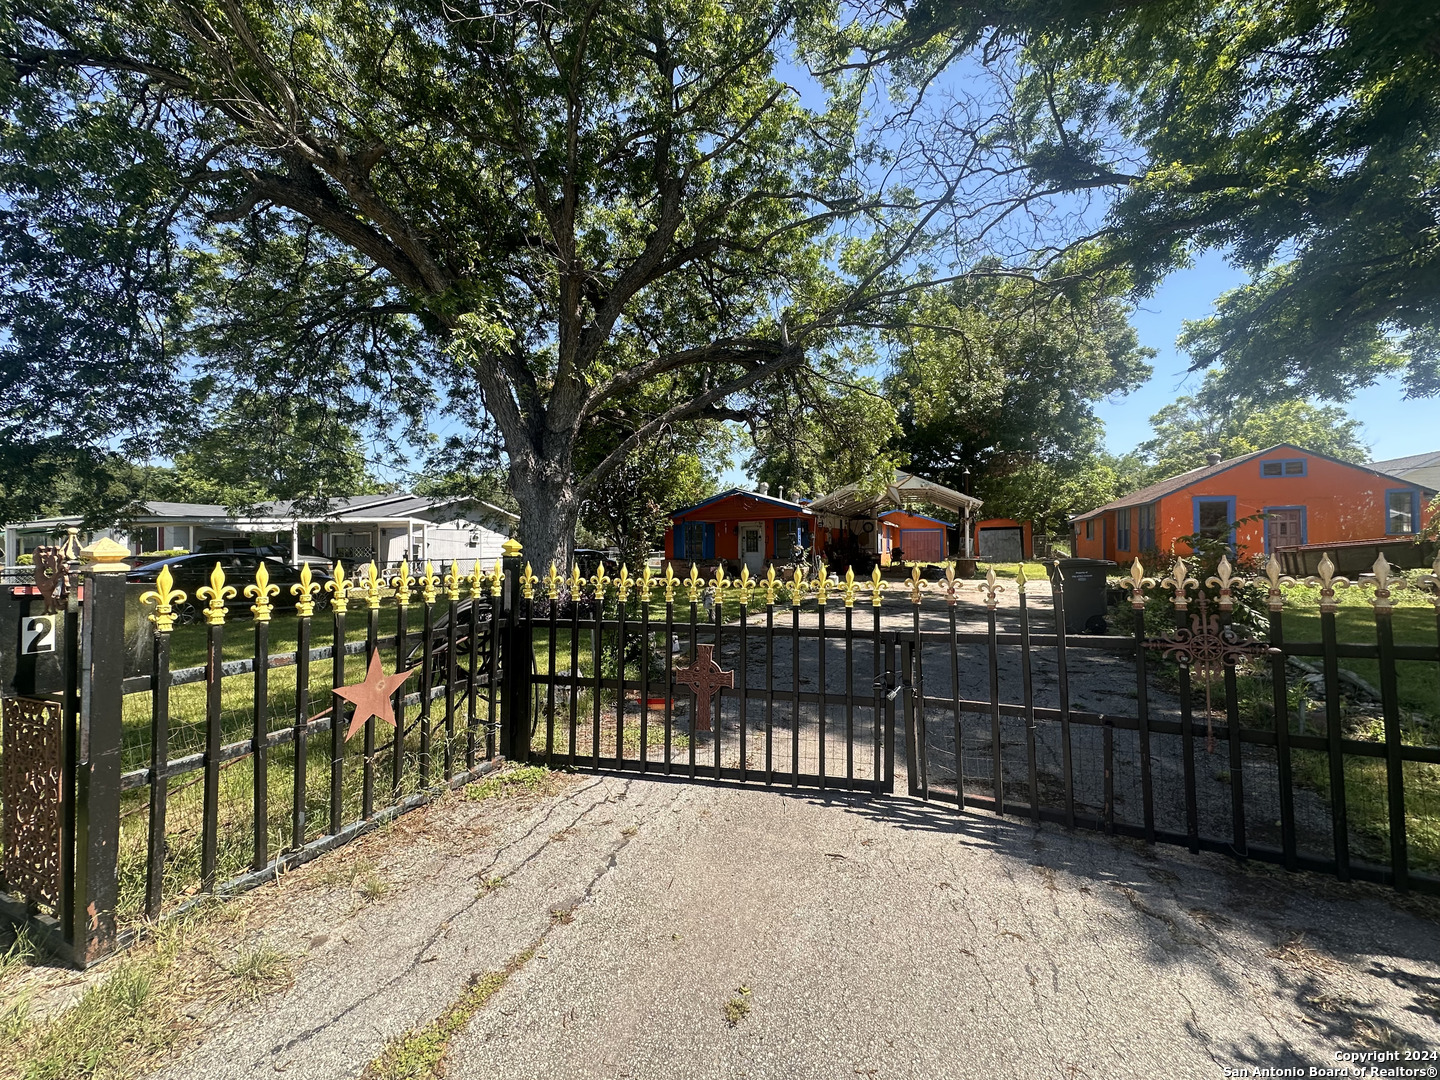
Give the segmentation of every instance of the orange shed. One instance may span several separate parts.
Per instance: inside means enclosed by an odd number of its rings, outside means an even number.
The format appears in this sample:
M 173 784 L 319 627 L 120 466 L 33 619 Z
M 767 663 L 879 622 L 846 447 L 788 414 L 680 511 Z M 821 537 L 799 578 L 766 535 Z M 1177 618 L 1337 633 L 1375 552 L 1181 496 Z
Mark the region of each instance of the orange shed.
M 1220 536 L 1251 554 L 1368 540 L 1406 539 L 1421 531 L 1426 521 L 1426 507 L 1436 490 L 1364 466 L 1348 463 L 1290 444 L 1278 444 L 1260 451 L 1221 461 L 1216 454 L 1207 465 L 1151 485 L 1072 519 L 1075 556 L 1112 560 L 1125 564 L 1148 551 L 1192 552 L 1179 538 L 1195 534 Z

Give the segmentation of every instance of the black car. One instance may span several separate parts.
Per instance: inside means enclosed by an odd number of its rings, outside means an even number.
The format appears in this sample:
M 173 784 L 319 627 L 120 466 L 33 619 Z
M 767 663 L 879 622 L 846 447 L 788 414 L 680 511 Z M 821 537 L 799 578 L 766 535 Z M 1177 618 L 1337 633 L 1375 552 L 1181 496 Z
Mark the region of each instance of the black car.
M 279 593 L 270 599 L 275 610 L 288 611 L 295 609 L 298 597 L 291 592 L 291 586 L 300 582 L 300 569 L 274 559 L 262 559 L 256 555 L 232 552 L 210 552 L 171 557 L 147 563 L 128 572 L 125 579 L 132 585 L 153 586 L 162 567 L 169 567 L 174 587 L 186 592 L 186 599 L 176 607 L 177 622 L 183 625 L 199 620 L 207 602 L 197 597 L 197 591 L 208 584 L 217 561 L 224 570 L 226 584 L 236 588 L 236 596 L 226 601 L 232 616 L 248 614 L 253 600 L 245 596 L 244 587 L 254 583 L 259 565 L 264 562 L 271 584 L 279 587 Z M 321 586 L 314 596 L 315 611 L 328 610 L 330 597 L 324 586 L 333 579 L 327 572 L 311 566 L 311 580 Z

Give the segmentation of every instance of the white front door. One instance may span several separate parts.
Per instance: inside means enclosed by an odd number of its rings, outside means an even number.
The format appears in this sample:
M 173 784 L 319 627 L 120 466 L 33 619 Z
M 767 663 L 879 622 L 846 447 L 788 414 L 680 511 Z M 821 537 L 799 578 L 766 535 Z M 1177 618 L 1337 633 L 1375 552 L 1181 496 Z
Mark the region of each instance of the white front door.
M 741 523 L 739 527 L 739 543 L 741 558 L 752 574 L 760 574 L 764 567 L 764 523 Z

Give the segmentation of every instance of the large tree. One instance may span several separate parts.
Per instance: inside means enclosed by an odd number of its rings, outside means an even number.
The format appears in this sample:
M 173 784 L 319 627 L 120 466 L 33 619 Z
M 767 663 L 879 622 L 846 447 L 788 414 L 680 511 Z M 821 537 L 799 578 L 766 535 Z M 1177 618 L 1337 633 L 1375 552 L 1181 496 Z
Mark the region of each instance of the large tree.
M 1223 359 L 1226 378 L 1249 395 L 1343 397 L 1385 373 L 1400 373 L 1411 397 L 1440 394 L 1440 8 L 1431 0 L 1151 0 L 1018 0 L 980 5 L 951 0 L 921 0 L 863 25 L 854 39 L 869 51 L 868 66 L 891 61 L 918 85 L 944 85 L 937 73 L 960 61 L 969 80 L 976 55 L 1010 71 L 1008 106 L 1014 121 L 1004 142 L 1039 188 L 1094 191 L 1103 201 L 1096 265 L 1126 266 L 1142 293 L 1202 249 L 1221 249 L 1251 276 L 1246 285 L 1220 298 L 1215 315 L 1188 328 L 1184 340 L 1198 369 Z
M 1145 482 L 1152 482 L 1203 466 L 1211 452 L 1227 459 L 1286 442 L 1345 461 L 1363 463 L 1369 459 L 1369 448 L 1361 441 L 1361 424 L 1338 405 L 1319 405 L 1299 399 L 1277 401 L 1236 394 L 1219 372 L 1210 372 L 1196 394 L 1182 396 L 1150 417 L 1154 435 L 1138 448 L 1149 467 Z
M 915 303 L 907 327 L 894 333 L 894 367 L 885 385 L 899 412 L 902 431 L 898 444 L 918 473 L 959 488 L 968 481 L 991 510 L 1057 527 L 1084 502 L 1090 487 L 1081 477 L 1098 463 L 1103 425 L 1093 410 L 1099 399 L 1128 392 L 1149 377 L 1151 350 L 1141 346 L 1128 318 L 1129 308 L 1105 287 L 1059 274 L 1065 285 L 1014 280 L 1005 276 L 981 277 L 923 293 Z
M 31 401 L 28 432 L 104 443 L 188 419 L 169 387 L 198 372 L 237 390 L 265 391 L 278 372 L 300 392 L 325 397 L 357 424 L 417 418 L 437 401 L 497 437 L 522 514 L 522 539 L 537 561 L 565 553 L 580 505 L 645 442 L 680 420 L 741 418 L 760 384 L 786 373 L 797 380 L 849 321 L 875 321 L 926 219 L 922 201 L 902 190 L 892 198 L 865 182 L 855 89 L 831 79 L 828 105 L 808 108 L 777 67 L 778 59 L 830 24 L 832 4 L 786 0 L 594 2 L 328 3 L 288 9 L 239 1 L 20 2 L 0 17 L 6 133 L 0 177 L 9 209 L 0 227 L 6 283 L 6 387 Z M 582 473 L 575 455 L 593 427 L 623 412 L 625 435 Z M 663 377 L 669 396 L 643 392 Z

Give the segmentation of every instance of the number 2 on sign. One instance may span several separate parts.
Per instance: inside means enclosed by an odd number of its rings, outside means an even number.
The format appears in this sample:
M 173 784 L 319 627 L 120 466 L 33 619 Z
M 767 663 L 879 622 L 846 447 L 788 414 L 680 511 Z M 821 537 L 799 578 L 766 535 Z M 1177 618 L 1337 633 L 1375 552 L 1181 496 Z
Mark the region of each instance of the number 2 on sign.
M 55 616 L 32 616 L 22 619 L 21 638 L 21 655 L 55 652 Z

